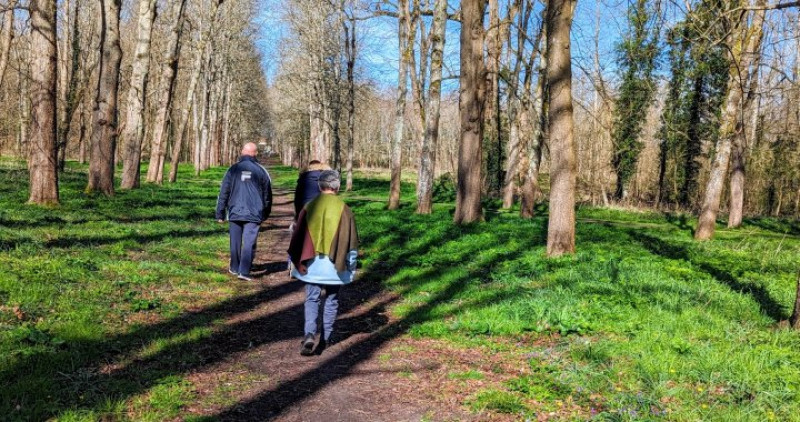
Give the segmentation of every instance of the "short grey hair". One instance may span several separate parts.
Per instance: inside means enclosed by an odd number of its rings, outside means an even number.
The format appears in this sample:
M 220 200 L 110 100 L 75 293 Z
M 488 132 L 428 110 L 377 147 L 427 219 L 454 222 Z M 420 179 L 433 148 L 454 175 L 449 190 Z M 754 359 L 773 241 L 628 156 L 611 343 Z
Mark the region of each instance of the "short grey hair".
M 334 170 L 326 170 L 321 172 L 318 181 L 318 183 L 320 190 L 331 190 L 338 191 L 340 187 L 340 176 L 338 172 Z

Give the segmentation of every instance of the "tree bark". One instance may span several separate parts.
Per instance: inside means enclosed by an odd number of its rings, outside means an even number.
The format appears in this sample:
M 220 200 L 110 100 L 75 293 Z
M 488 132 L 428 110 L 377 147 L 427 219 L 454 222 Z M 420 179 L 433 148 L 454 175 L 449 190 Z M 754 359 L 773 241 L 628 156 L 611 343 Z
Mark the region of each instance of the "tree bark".
M 121 188 L 126 189 L 139 187 L 141 151 L 144 134 L 144 120 L 146 93 L 150 61 L 150 54 L 153 26 L 156 16 L 157 0 L 139 0 L 137 31 L 137 41 L 133 60 L 130 85 L 128 93 L 127 114 L 127 119 L 123 138 L 125 145 L 121 183 Z
M 534 100 L 532 106 L 530 99 L 530 88 L 534 61 L 536 57 L 534 52 L 531 56 L 526 67 L 526 75 L 522 95 L 522 109 L 520 126 L 524 128 L 528 127 L 529 119 L 534 118 L 533 127 L 526 146 L 526 162 L 521 191 L 520 218 L 533 218 L 536 203 L 542 195 L 538 180 L 542 153 L 542 145 L 546 143 L 547 137 L 548 106 L 549 102 L 547 91 L 547 8 L 542 11 L 542 25 L 534 45 L 540 49 L 539 54 L 540 58 L 537 83 Z
M 348 107 L 348 132 L 347 145 L 346 168 L 346 191 L 351 191 L 353 184 L 353 164 L 354 154 L 355 122 L 355 89 L 354 72 L 356 56 L 356 21 L 353 15 L 349 20 L 349 26 L 345 24 L 345 34 L 347 69 Z
M 551 257 L 574 253 L 575 248 L 575 196 L 576 168 L 573 133 L 574 128 L 571 83 L 571 57 L 570 32 L 576 0 L 552 0 L 548 6 L 547 17 L 547 78 L 550 104 L 548 112 L 551 166 L 550 171 L 550 201 L 547 246 L 547 255 Z
M 461 5 L 462 9 L 462 29 L 460 35 L 460 93 L 459 100 L 460 122 L 460 141 L 458 161 L 456 207 L 453 221 L 457 224 L 471 223 L 482 219 L 481 195 L 482 185 L 481 175 L 482 165 L 482 150 L 485 96 L 485 80 L 486 72 L 483 56 L 484 34 L 483 18 L 487 0 L 463 0 Z
M 523 13 L 519 13 L 518 33 L 514 69 L 511 80 L 508 84 L 509 97 L 507 114 L 510 128 L 507 149 L 507 163 L 505 177 L 503 183 L 503 209 L 510 209 L 513 205 L 519 179 L 519 169 L 522 143 L 521 126 L 521 103 L 518 80 L 523 61 L 524 45 L 530 13 L 530 8 Z M 509 20 L 513 20 L 522 4 L 521 0 L 516 0 L 509 13 Z M 529 76 L 526 71 L 526 78 Z
M 722 112 L 720 132 L 716 147 L 716 151 L 705 193 L 697 228 L 695 235 L 695 240 L 708 240 L 713 237 L 722 194 L 730 160 L 733 139 L 743 134 L 743 123 L 739 113 L 742 109 L 743 89 L 743 76 L 739 69 L 750 69 L 750 62 L 744 53 L 752 37 L 762 30 L 754 28 L 747 28 L 746 13 L 738 13 L 726 40 L 729 61 L 728 84 L 728 90 Z
M 101 31 L 101 54 L 98 83 L 93 113 L 93 130 L 91 138 L 91 152 L 87 192 L 99 192 L 105 195 L 109 196 L 114 194 L 114 159 L 117 136 L 117 122 L 118 92 L 120 69 L 122 54 L 119 29 L 121 0 L 102 0 L 98 13 Z
M 57 57 L 56 0 L 31 0 L 29 7 L 31 23 L 31 51 L 33 55 L 30 92 L 31 96 L 30 153 L 28 165 L 30 178 L 30 194 L 28 202 L 38 204 L 59 204 L 57 162 L 57 148 L 56 137 L 57 125 L 56 106 L 57 84 Z
M 9 62 L 11 45 L 14 37 L 14 19 L 15 15 L 14 10 L 17 4 L 17 0 L 11 0 L 6 7 L 8 7 L 6 11 L 2 13 L 3 20 L 2 29 L 0 29 L 0 86 L 3 86 L 4 79 Z
M 70 68 L 65 65 L 62 70 L 64 74 L 61 79 L 64 87 L 62 102 L 63 106 L 59 112 L 58 121 L 59 171 L 63 171 L 65 166 L 67 143 L 73 117 L 78 106 L 83 100 L 84 87 L 88 82 L 88 71 L 83 71 L 83 75 L 79 81 L 78 76 L 81 66 L 81 52 L 79 22 L 80 2 L 76 0 L 74 13 L 71 24 L 72 29 L 64 38 L 64 52 L 70 45 Z M 65 15 L 69 17 L 69 2 L 65 2 Z
M 436 151 L 438 147 L 441 95 L 441 90 L 443 59 L 443 52 L 446 39 L 447 0 L 436 0 L 434 7 L 434 16 L 431 28 L 431 41 L 430 84 L 426 115 L 426 126 L 422 144 L 418 176 L 417 199 L 418 203 L 416 212 L 420 214 L 430 214 L 432 210 L 432 195 L 433 183 L 436 161 Z
M 732 152 L 732 164 L 730 184 L 730 197 L 728 227 L 733 228 L 741 226 L 743 217 L 744 206 L 746 153 L 747 146 L 745 130 L 740 130 L 733 139 Z M 743 54 L 747 59 L 747 67 L 739 70 L 744 73 L 742 83 L 747 83 L 749 87 L 746 99 L 741 111 L 739 118 L 743 120 L 743 111 L 752 111 L 752 102 L 757 93 L 758 69 L 761 53 L 761 45 L 763 38 L 763 29 L 766 10 L 755 10 L 751 28 L 751 33 L 748 40 L 747 49 Z M 757 0 L 756 6 L 765 6 L 765 0 Z
M 410 48 L 412 44 L 408 38 L 408 0 L 398 0 L 398 7 L 399 16 L 398 23 L 398 37 L 400 57 L 398 71 L 398 95 L 395 107 L 395 115 L 394 136 L 391 142 L 391 176 L 388 209 L 393 210 L 399 208 L 401 188 L 402 144 L 405 132 L 404 126 L 407 91 L 408 69 L 411 55 Z
M 791 327 L 796 330 L 800 330 L 800 272 L 798 272 L 797 281 L 797 285 L 796 296 L 792 316 L 791 314 L 790 323 Z
M 166 53 L 161 66 L 161 82 L 166 89 L 162 90 L 156 115 L 151 145 L 157 145 L 155 161 L 151 146 L 151 154 L 148 166 L 148 175 L 150 171 L 150 166 L 158 166 L 163 159 L 165 152 L 162 147 L 167 129 L 169 116 L 174 98 L 175 81 L 178 67 L 181 34 L 183 26 L 186 0 L 173 0 L 171 4 L 169 35 L 167 42 Z M 177 167 L 182 147 L 185 128 L 184 115 L 187 121 L 189 110 L 184 109 L 194 107 L 190 101 L 181 112 L 182 119 L 176 133 L 173 149 L 172 163 L 169 176 L 169 182 L 175 182 L 177 175 Z M 158 169 L 153 169 L 156 176 L 153 181 L 157 180 Z M 192 76 L 197 70 L 193 68 Z
M 488 0 L 489 16 L 489 27 L 485 34 L 487 39 L 487 75 L 489 80 L 486 89 L 485 99 L 487 100 L 485 114 L 488 114 L 488 132 L 487 146 L 494 149 L 493 153 L 488 154 L 490 158 L 494 157 L 494 162 L 485 164 L 487 169 L 493 168 L 494 172 L 486 175 L 489 183 L 487 187 L 492 196 L 496 195 L 500 191 L 502 180 L 502 148 L 500 114 L 499 84 L 500 57 L 502 50 L 502 44 L 500 38 L 500 13 L 498 0 Z
M 166 152 L 164 146 L 167 138 L 166 134 L 174 98 L 175 84 L 179 61 L 180 40 L 183 28 L 186 0 L 173 0 L 171 4 L 172 8 L 166 53 L 161 66 L 161 82 L 165 88 L 162 90 L 156 115 L 151 144 L 150 160 L 148 164 L 147 182 L 157 183 L 159 173 L 163 174 L 163 163 Z M 193 102 L 194 92 L 199 76 L 203 48 L 206 38 L 201 38 L 201 48 L 193 64 L 187 96 L 187 101 L 181 110 L 174 142 L 172 162 L 169 177 L 169 182 L 175 182 L 177 178 L 177 163 L 180 157 L 180 152 L 189 118 L 190 110 L 196 106 Z M 218 2 L 213 0 L 212 5 L 218 6 Z M 212 21 L 216 13 L 216 6 L 212 16 Z

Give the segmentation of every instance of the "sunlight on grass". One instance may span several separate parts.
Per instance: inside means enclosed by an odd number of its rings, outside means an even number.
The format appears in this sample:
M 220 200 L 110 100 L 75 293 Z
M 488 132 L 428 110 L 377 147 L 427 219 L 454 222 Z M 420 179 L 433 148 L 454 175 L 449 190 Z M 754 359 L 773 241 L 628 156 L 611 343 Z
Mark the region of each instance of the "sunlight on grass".
M 526 366 L 477 394 L 460 398 L 466 409 L 532 418 L 540 412 L 552 412 L 560 419 L 634 420 L 667 418 L 673 420 L 797 420 L 800 410 L 800 335 L 777 324 L 789 317 L 800 260 L 800 233 L 797 222 L 752 218 L 739 230 L 720 229 L 714 242 L 696 243 L 691 239 L 695 221 L 688 216 L 589 208 L 579 209 L 576 256 L 545 260 L 546 214 L 522 221 L 513 212 L 497 212 L 488 200 L 487 221 L 461 227 L 452 225 L 452 203 L 438 201 L 431 216 L 415 216 L 413 178 L 404 181 L 401 210 L 385 211 L 388 179 L 382 175 L 367 178 L 357 173 L 353 192 L 342 195 L 355 211 L 364 255 L 360 283 L 379 283 L 401 295 L 391 311 L 413 337 L 440 339 L 456 347 L 476 347 L 524 354 Z M 185 375 L 205 363 L 193 349 L 219 328 L 223 310 L 213 308 L 250 292 L 230 280 L 225 269 L 227 231 L 212 219 L 222 169 L 212 169 L 195 179 L 191 168 L 181 168 L 178 184 L 121 191 L 111 199 L 83 195 L 84 168 L 72 162 L 62 178 L 62 205 L 53 209 L 25 205 L 27 173 L 5 160 L 0 167 L 0 412 L 18 420 L 157 420 L 186 418 L 185 407 L 198 397 Z M 443 375 L 462 383 L 491 381 L 493 372 L 465 369 Z M 269 169 L 277 189 L 293 189 L 297 172 L 284 166 Z M 232 392 L 222 387 L 208 400 L 229 405 Z M 437 196 L 449 199 L 453 186 L 442 180 Z M 400 372 L 396 382 L 416 382 L 414 372 Z M 388 364 L 401 349 L 373 357 Z

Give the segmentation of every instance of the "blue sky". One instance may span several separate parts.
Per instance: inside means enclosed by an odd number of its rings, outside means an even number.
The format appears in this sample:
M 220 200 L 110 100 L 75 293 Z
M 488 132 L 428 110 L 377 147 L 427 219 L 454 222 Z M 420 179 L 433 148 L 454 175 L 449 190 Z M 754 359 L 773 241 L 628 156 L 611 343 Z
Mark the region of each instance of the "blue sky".
M 614 48 L 625 28 L 625 16 L 628 0 L 580 0 L 577 5 L 572 36 L 573 40 L 573 61 L 577 64 L 590 69 L 593 60 L 595 31 L 599 29 L 599 46 L 601 67 L 612 72 L 615 59 Z M 359 65 L 364 76 L 383 88 L 390 88 L 396 86 L 398 53 L 397 52 L 397 21 L 392 18 L 375 18 L 359 22 L 360 50 Z M 275 64 L 278 42 L 286 33 L 280 19 L 282 4 L 291 0 L 262 0 L 261 13 L 254 19 L 260 33 L 259 46 L 264 56 L 264 66 L 269 76 L 273 75 L 276 68 Z M 455 22 L 449 22 L 445 55 L 445 75 L 455 75 L 458 71 L 458 36 L 461 24 Z M 450 80 L 445 88 L 453 89 L 457 87 L 457 80 Z M 457 7 L 458 2 L 451 1 L 450 9 Z M 500 0 L 500 4 L 505 4 L 507 0 Z

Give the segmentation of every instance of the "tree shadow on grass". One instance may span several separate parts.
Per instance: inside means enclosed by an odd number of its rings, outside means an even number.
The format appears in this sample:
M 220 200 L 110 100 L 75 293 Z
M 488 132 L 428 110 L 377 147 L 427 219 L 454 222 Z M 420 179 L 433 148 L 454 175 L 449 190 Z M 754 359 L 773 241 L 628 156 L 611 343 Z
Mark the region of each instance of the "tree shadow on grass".
M 128 398 L 144 392 L 168 377 L 185 374 L 219 362 L 232 355 L 266 344 L 300 337 L 302 333 L 303 309 L 302 303 L 291 306 L 280 306 L 283 297 L 302 288 L 300 282 L 288 282 L 274 287 L 231 299 L 196 312 L 189 312 L 165 322 L 134 328 L 128 333 L 100 340 L 69 339 L 59 347 L 22 357 L 14 364 L 0 372 L 0 413 L 12 420 L 39 420 L 57 417 L 67 410 L 79 412 L 96 411 L 102 415 L 107 403 Z M 371 307 L 367 313 L 341 321 L 342 334 L 350 335 L 361 330 L 373 331 L 388 321 L 382 313 L 392 300 Z M 345 294 L 340 306 L 343 314 L 364 302 L 370 301 L 382 290 L 379 277 L 366 274 L 367 282 L 352 290 L 353 296 Z M 277 304 L 276 310 L 260 317 L 220 326 L 217 322 L 257 309 L 268 303 Z M 398 245 L 404 252 L 397 256 L 397 267 L 409 257 L 423 254 L 440 239 L 434 239 L 413 249 L 405 244 Z M 145 353 L 156 344 L 160 345 L 155 352 Z
M 164 380 L 200 370 L 251 348 L 300 337 L 302 333 L 303 303 L 285 306 L 285 296 L 302 288 L 300 282 L 287 282 L 276 286 L 231 299 L 195 312 L 188 312 L 170 320 L 155 324 L 131 328 L 128 333 L 95 340 L 69 339 L 62 346 L 18 358 L 17 362 L 0 372 L 0 413 L 12 420 L 39 420 L 57 417 L 70 410 L 80 413 L 95 411 L 101 416 L 108 411 L 108 403 L 122 401 L 147 391 Z M 381 243 L 383 237 L 390 236 L 389 246 L 377 249 L 371 263 L 355 285 L 346 287 L 340 306 L 343 317 L 337 324 L 340 342 L 361 331 L 371 334 L 338 352 L 334 349 L 323 354 L 315 368 L 275 387 L 252 400 L 221 412 L 218 416 L 223 419 L 266 419 L 263 409 L 275 415 L 349 373 L 353 366 L 370 358 L 382 344 L 407 332 L 412 325 L 435 319 L 434 309 L 451 300 L 469 286 L 470 280 L 484 275 L 494 266 L 514 258 L 540 241 L 540 237 L 530 236 L 513 250 L 499 249 L 502 253 L 484 254 L 482 260 L 475 259 L 487 245 L 459 241 L 461 236 L 479 233 L 489 228 L 478 225 L 464 227 L 441 225 L 431 229 L 406 213 L 394 213 L 400 219 L 397 225 L 374 230 L 361 239 L 364 245 Z M 435 247 L 450 240 L 468 245 L 440 267 L 434 266 L 409 279 L 403 279 L 398 293 L 383 295 L 383 284 L 405 267 L 415 265 Z M 388 308 L 402 297 L 402 293 L 433 279 L 448 279 L 457 274 L 444 288 L 402 319 L 390 322 L 385 314 Z M 270 312 L 254 318 L 237 321 L 236 316 L 262 308 L 269 304 L 277 305 Z M 458 310 L 482 306 L 505 299 L 499 295 L 486 300 L 460 305 Z M 151 237 L 129 237 L 143 242 L 159 240 L 176 234 L 166 233 Z M 462 267 L 449 267 L 452 263 L 468 261 L 474 270 L 465 274 Z M 283 270 L 283 261 L 265 264 L 263 271 Z M 365 304 L 367 310 L 351 317 L 347 312 Z M 219 321 L 234 317 L 230 324 L 220 326 Z M 418 239 L 436 229 L 435 235 Z M 105 239 L 116 243 L 123 238 Z
M 680 230 L 687 232 L 690 236 L 694 236 L 694 229 L 689 223 L 689 218 L 686 214 L 682 213 L 666 213 L 664 214 L 666 221 Z
M 800 220 L 794 219 L 796 220 L 785 219 L 787 220 L 772 218 L 749 218 L 744 221 L 747 225 L 751 225 L 759 228 L 779 234 L 787 234 L 793 236 L 800 236 Z
M 130 372 L 124 368 L 112 374 L 101 374 L 107 363 L 126 360 L 145 345 L 157 340 L 173 338 L 198 328 L 210 328 L 215 321 L 254 310 L 266 302 L 277 300 L 299 288 L 297 283 L 287 283 L 268 289 L 264 288 L 252 293 L 227 300 L 195 312 L 187 312 L 175 318 L 151 325 L 134 327 L 127 333 L 102 340 L 72 339 L 57 349 L 21 357 L 17 363 L 0 372 L 0 413 L 12 420 L 44 420 L 58 415 L 68 409 L 90 409 L 98 406 L 107 399 L 124 397 L 143 390 L 155 375 L 144 367 L 158 363 L 151 360 L 139 360 L 135 371 Z M 197 356 L 197 350 L 186 350 L 186 359 L 174 361 L 167 358 L 175 353 L 175 349 L 171 349 L 165 354 L 163 364 L 177 369 L 191 360 L 191 355 Z
M 631 229 L 625 230 L 630 238 L 638 242 L 652 254 L 675 260 L 681 260 L 689 263 L 694 267 L 726 285 L 734 291 L 751 296 L 759 306 L 762 312 L 776 322 L 782 321 L 788 318 L 782 305 L 772 297 L 767 289 L 763 286 L 738 280 L 731 272 L 707 262 L 700 261 L 691 254 L 687 246 L 671 243 L 662 239 Z
M 443 290 L 430 296 L 428 300 L 399 319 L 386 323 L 382 326 L 367 325 L 368 330 L 375 330 L 373 334 L 337 351 L 329 357 L 320 356 L 321 361 L 315 367 L 289 379 L 280 381 L 277 385 L 253 398 L 230 407 L 214 415 L 213 419 L 237 421 L 258 421 L 275 419 L 292 407 L 317 393 L 330 384 L 354 374 L 354 368 L 370 359 L 383 345 L 405 334 L 415 325 L 439 319 L 437 308 L 456 299 L 469 285 L 471 280 L 510 260 L 518 258 L 519 254 L 539 243 L 533 238 L 514 249 L 489 257 L 475 265 L 476 269 L 448 283 Z M 394 298 L 374 305 L 367 315 L 382 315 L 383 311 L 394 303 L 415 286 L 437 279 L 447 279 L 461 269 L 444 266 L 432 268 L 404 281 L 404 285 Z M 480 308 L 492 304 L 498 303 L 517 295 L 513 292 L 495 294 L 480 300 L 459 302 L 458 311 Z M 457 237 L 443 237 L 442 241 L 457 239 L 458 233 L 473 233 L 486 228 L 477 226 L 454 227 L 447 232 Z M 480 251 L 480 244 L 452 258 L 457 262 L 473 257 Z M 376 274 L 365 274 L 366 279 L 374 276 L 383 277 L 382 282 L 389 275 L 379 270 Z M 344 327 L 357 324 L 343 319 L 338 325 Z M 392 263 L 402 267 L 406 262 L 402 259 Z M 424 254 L 424 249 L 411 255 Z

